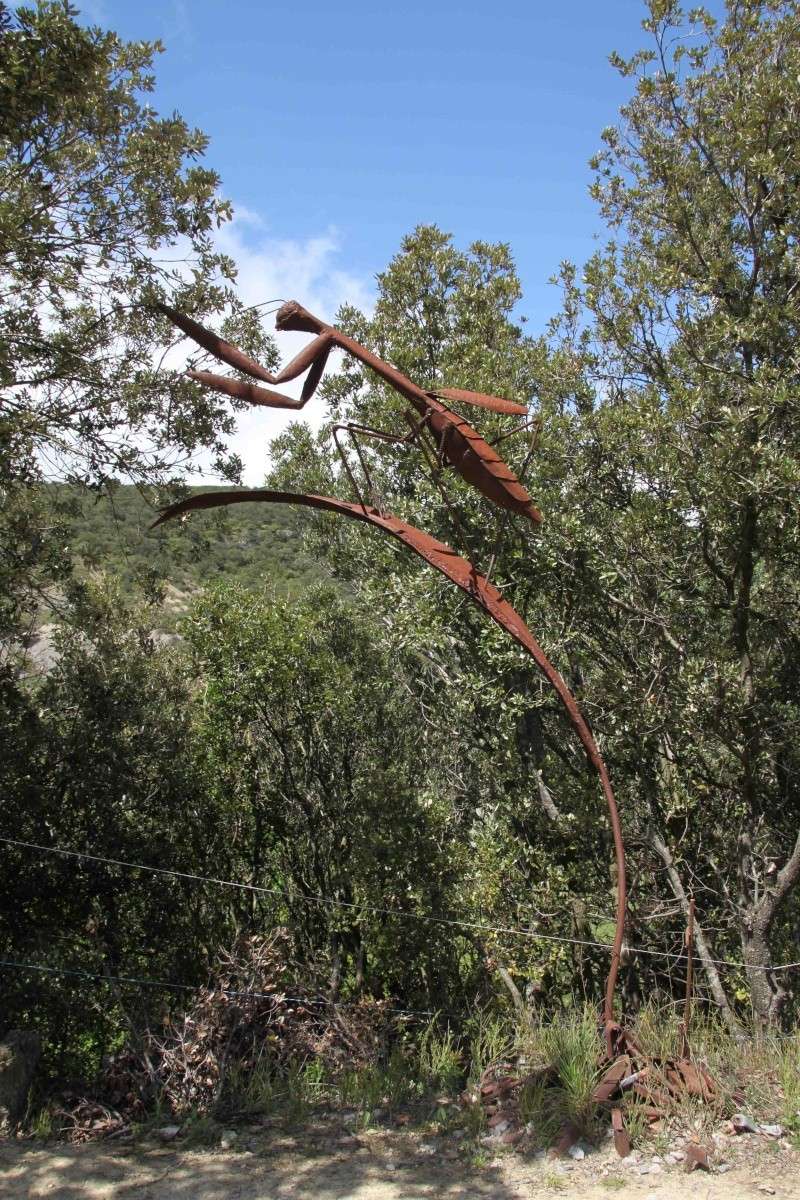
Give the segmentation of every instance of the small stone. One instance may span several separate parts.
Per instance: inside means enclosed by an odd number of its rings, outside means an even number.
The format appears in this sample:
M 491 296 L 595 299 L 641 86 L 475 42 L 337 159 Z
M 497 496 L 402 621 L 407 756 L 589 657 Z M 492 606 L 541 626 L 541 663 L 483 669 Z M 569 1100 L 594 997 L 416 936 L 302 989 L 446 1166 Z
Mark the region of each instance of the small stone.
M 567 1152 L 570 1157 L 575 1160 L 583 1160 L 585 1157 L 585 1151 L 581 1145 L 576 1144 L 571 1146 L 570 1146 Z
M 157 1134 L 160 1140 L 166 1142 L 174 1140 L 178 1135 L 180 1131 L 180 1127 L 177 1125 L 167 1125 L 158 1129 Z
M 431 1143 L 421 1143 L 417 1148 L 418 1153 L 423 1155 L 430 1156 L 437 1154 L 437 1147 Z
M 646 1164 L 641 1164 L 636 1167 L 636 1173 L 641 1176 L 647 1175 L 653 1173 L 654 1169 L 652 1164 L 644 1163 Z
M 725 1161 L 718 1163 L 717 1168 L 716 1167 L 718 1173 L 724 1174 L 728 1172 L 733 1169 L 733 1163 Z
M 238 1135 L 235 1131 L 227 1130 L 221 1134 L 220 1145 L 221 1149 L 226 1151 L 231 1149 L 238 1139 Z
M 685 1159 L 685 1170 L 690 1173 L 698 1169 L 709 1171 L 710 1167 L 708 1156 L 708 1150 L 698 1143 L 690 1143 L 687 1147 Z
M 676 1165 L 683 1161 L 685 1157 L 683 1151 L 676 1150 L 668 1153 L 665 1157 L 665 1162 L 671 1165 Z
M 774 1138 L 780 1138 L 783 1133 L 783 1129 L 781 1125 L 777 1124 L 759 1124 L 759 1132 L 764 1135 Z
M 768 1184 L 763 1183 L 758 1185 L 757 1186 L 757 1190 L 762 1193 L 770 1195 L 775 1195 L 775 1188 Z

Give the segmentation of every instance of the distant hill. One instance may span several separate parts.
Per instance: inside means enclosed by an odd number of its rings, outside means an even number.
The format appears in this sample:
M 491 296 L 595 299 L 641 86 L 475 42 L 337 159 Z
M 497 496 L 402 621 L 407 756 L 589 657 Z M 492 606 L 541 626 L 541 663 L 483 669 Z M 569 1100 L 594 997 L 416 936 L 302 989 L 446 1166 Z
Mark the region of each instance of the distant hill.
M 80 512 L 69 519 L 72 548 L 78 570 L 103 570 L 115 573 L 127 587 L 147 578 L 165 580 L 174 609 L 185 607 L 178 598 L 191 593 L 214 581 L 235 581 L 248 586 L 258 586 L 266 580 L 280 592 L 293 595 L 326 575 L 319 565 L 301 551 L 299 514 L 286 506 L 249 504 L 207 513 L 195 513 L 186 523 L 175 521 L 153 530 L 148 529 L 157 514 L 133 485 L 118 485 L 110 496 L 91 497 L 65 485 L 50 485 L 55 499 L 73 501 Z M 222 490 L 203 486 L 192 491 Z

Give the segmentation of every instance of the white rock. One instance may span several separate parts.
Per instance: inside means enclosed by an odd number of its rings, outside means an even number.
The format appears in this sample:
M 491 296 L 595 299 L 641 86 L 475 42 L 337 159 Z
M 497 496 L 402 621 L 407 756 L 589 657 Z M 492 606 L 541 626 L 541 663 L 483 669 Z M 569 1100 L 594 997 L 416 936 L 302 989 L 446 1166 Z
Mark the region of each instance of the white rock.
M 235 1131 L 227 1130 L 222 1133 L 220 1141 L 220 1146 L 222 1150 L 230 1150 L 237 1140 L 238 1135 Z
M 760 1133 L 767 1136 L 775 1138 L 780 1138 L 783 1133 L 783 1129 L 781 1125 L 777 1124 L 760 1124 L 758 1128 Z
M 421 1143 L 417 1149 L 418 1153 L 428 1156 L 436 1155 L 437 1151 L 437 1147 L 430 1143 Z
M 721 1162 L 717 1165 L 716 1169 L 718 1173 L 726 1173 L 733 1169 L 733 1163 L 729 1162 Z
M 579 1143 L 574 1145 L 570 1146 L 567 1152 L 572 1159 L 577 1160 L 582 1160 L 585 1156 L 585 1151 Z
M 180 1127 L 176 1125 L 168 1125 L 158 1129 L 158 1137 L 163 1141 L 170 1141 L 175 1139 L 178 1135 L 180 1131 Z

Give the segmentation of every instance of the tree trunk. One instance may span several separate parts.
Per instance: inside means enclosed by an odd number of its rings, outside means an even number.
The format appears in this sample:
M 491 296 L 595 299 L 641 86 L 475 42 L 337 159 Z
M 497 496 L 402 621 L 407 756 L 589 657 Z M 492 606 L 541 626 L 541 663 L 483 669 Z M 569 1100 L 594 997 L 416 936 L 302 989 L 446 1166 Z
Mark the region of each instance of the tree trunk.
M 695 916 L 694 925 L 694 940 L 697 954 L 706 976 L 712 996 L 720 1011 L 722 1017 L 733 1036 L 738 1040 L 744 1039 L 745 1034 L 731 1007 L 724 989 L 709 946 L 700 923 Z M 684 914 L 688 919 L 689 911 L 689 899 L 675 865 L 670 849 L 657 831 L 651 828 L 649 835 L 650 845 L 658 855 L 664 865 L 671 889 Z
M 777 874 L 773 884 L 767 887 L 760 899 L 752 908 L 743 923 L 741 941 L 745 966 L 749 984 L 755 1020 L 762 1029 L 779 1024 L 782 1012 L 788 999 L 788 992 L 779 981 L 773 968 L 769 937 L 780 908 L 800 881 L 800 831 L 795 844 L 783 867 Z

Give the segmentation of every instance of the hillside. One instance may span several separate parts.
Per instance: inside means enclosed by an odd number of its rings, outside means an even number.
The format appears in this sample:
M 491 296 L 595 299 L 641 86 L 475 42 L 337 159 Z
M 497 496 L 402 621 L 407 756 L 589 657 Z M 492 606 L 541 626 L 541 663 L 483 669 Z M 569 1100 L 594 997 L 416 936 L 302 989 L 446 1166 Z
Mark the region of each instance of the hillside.
M 52 485 L 51 491 L 60 508 L 67 503 L 76 510 L 67 519 L 72 550 L 79 570 L 90 571 L 100 569 L 116 574 L 127 588 L 153 578 L 170 584 L 170 593 L 189 594 L 212 582 L 223 580 L 256 586 L 267 580 L 281 593 L 298 593 L 324 573 L 301 549 L 299 514 L 284 506 L 244 505 L 220 512 L 195 514 L 189 522 L 173 522 L 152 531 L 149 527 L 157 514 L 134 486 L 119 485 L 111 496 L 89 497 L 66 485 Z M 208 491 L 216 489 L 205 487 L 191 490 Z

